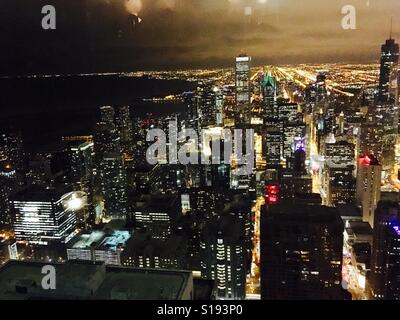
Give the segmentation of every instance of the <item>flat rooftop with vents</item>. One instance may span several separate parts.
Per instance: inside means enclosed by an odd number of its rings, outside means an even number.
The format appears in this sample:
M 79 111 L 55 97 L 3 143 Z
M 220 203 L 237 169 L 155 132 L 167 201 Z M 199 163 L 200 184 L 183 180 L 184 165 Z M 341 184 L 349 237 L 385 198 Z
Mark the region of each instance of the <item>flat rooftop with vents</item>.
M 41 273 L 42 267 L 47 264 L 41 263 L 17 261 L 10 261 L 0 268 L 0 300 L 34 300 L 43 299 L 50 300 L 55 299 L 106 300 L 193 300 L 193 279 L 191 271 L 180 271 L 145 269 L 138 269 L 123 267 L 109 267 L 102 264 L 78 263 L 52 264 L 56 271 L 56 290 L 44 290 L 41 286 L 42 279 L 45 275 Z

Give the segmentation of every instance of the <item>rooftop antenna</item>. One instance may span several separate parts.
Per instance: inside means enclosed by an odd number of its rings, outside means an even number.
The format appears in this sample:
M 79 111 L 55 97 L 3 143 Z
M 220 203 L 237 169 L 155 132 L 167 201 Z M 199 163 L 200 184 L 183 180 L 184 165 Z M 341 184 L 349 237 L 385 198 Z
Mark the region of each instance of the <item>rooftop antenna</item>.
M 391 18 L 390 33 L 390 39 L 389 37 L 390 41 L 392 39 L 393 25 L 393 15 Z

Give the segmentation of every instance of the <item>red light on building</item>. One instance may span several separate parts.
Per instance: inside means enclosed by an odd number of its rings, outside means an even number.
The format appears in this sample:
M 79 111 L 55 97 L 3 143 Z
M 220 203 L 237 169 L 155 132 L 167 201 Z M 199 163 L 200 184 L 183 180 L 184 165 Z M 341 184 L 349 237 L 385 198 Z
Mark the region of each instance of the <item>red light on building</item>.
M 270 185 L 272 186 L 268 186 L 267 189 L 267 193 L 270 194 L 277 195 L 279 192 L 279 187 L 275 185 Z
M 274 205 L 278 203 L 279 201 L 279 197 L 280 189 L 278 185 L 269 185 L 265 187 L 265 198 L 266 204 L 270 205 Z
M 277 195 L 268 195 L 266 200 L 267 204 L 273 205 L 278 203 L 278 199 Z
M 371 154 L 367 154 L 369 155 L 364 155 L 359 158 L 359 165 L 362 166 L 379 165 L 379 163 L 377 159 Z
M 359 157 L 361 158 L 359 160 L 361 165 L 368 166 L 371 164 L 371 158 L 367 155 L 363 157 Z

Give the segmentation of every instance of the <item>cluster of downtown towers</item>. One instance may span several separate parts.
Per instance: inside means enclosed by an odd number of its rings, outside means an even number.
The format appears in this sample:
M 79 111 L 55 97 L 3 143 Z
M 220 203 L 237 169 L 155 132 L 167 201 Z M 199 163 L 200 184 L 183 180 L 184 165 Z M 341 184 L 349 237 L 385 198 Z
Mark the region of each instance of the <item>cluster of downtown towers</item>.
M 185 113 L 160 117 L 132 118 L 130 106 L 104 106 L 100 108 L 100 118 L 93 135 L 62 137 L 67 147 L 62 151 L 30 156 L 25 155 L 21 134 L 16 130 L 3 131 L 0 136 L 0 210 L 2 226 L 12 232 L 8 244 L 10 251 L 7 258 L 45 261 L 88 260 L 138 268 L 154 268 L 197 271 L 198 276 L 213 283 L 213 297 L 221 299 L 244 299 L 248 293 L 260 293 L 262 299 L 349 299 L 352 279 L 343 279 L 344 251 L 348 253 L 357 276 L 366 282 L 355 289 L 372 299 L 400 299 L 400 224 L 398 192 L 381 192 L 381 172 L 395 166 L 394 149 L 397 143 L 398 129 L 399 47 L 392 38 L 382 46 L 379 88 L 362 88 L 351 97 L 331 92 L 324 73 L 319 73 L 315 81 L 303 87 L 278 75 L 273 69 L 252 76 L 250 56 L 241 55 L 236 58 L 235 85 L 228 85 L 214 79 L 199 80 L 197 89 L 179 96 L 185 107 Z M 148 129 L 159 128 L 167 132 L 169 121 L 176 121 L 180 130 L 189 128 L 209 137 L 207 141 L 220 140 L 223 145 L 223 128 L 255 130 L 254 171 L 248 175 L 238 175 L 234 159 L 231 164 L 169 164 L 167 160 L 154 166 L 146 163 L 146 151 L 153 141 L 145 141 Z M 96 244 L 105 254 L 84 256 L 83 240 L 89 238 L 107 233 L 107 245 Z M 196 152 L 204 152 L 205 145 Z

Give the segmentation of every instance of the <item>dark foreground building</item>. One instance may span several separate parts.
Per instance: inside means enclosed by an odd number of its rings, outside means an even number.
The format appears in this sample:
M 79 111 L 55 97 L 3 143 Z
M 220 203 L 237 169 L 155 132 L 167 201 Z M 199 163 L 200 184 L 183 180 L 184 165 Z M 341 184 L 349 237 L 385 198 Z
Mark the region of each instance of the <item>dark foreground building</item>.
M 275 206 L 264 206 L 261 215 L 261 297 L 266 300 L 341 299 L 347 298 L 347 294 L 341 287 L 342 254 L 344 225 L 336 209 L 322 206 L 283 203 Z
M 400 226 L 399 203 L 390 201 L 380 201 L 375 212 L 375 216 L 373 242 L 371 260 L 371 273 L 370 277 L 371 295 L 373 299 L 382 300 L 400 300 Z

